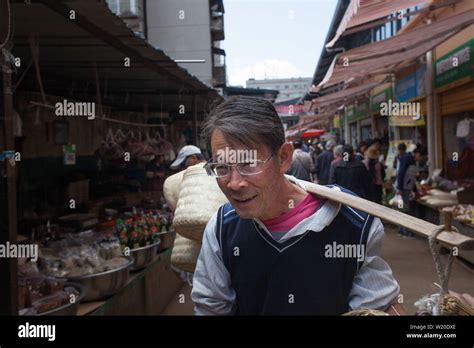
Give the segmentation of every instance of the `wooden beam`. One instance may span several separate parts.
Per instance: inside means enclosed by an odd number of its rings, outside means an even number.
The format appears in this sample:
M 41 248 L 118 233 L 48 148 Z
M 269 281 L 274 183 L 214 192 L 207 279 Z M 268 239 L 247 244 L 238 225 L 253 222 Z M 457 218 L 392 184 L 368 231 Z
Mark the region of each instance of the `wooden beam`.
M 0 315 L 18 315 L 18 279 L 17 258 L 0 258 Z M 5 166 L 6 170 L 7 218 L 7 231 L 0 227 L 0 244 L 4 245 L 8 242 L 12 243 L 16 243 L 17 239 L 17 217 L 16 172 L 15 167 L 7 158 L 4 163 L 0 163 Z M 14 150 L 14 136 L 13 132 L 14 126 L 13 109 L 12 80 L 11 76 L 12 72 L 11 68 L 4 55 L 0 53 L 0 66 L 2 67 L 3 87 L 4 109 L 4 127 L 5 150 Z
M 401 212 L 364 199 L 359 197 L 335 190 L 325 186 L 307 182 L 302 182 L 306 188 L 306 191 L 313 193 L 317 195 L 362 211 L 408 229 L 421 236 L 428 238 L 439 226 Z M 446 246 L 451 247 L 457 247 L 460 249 L 474 250 L 474 239 L 456 232 L 446 232 L 442 231 L 437 237 L 437 241 Z

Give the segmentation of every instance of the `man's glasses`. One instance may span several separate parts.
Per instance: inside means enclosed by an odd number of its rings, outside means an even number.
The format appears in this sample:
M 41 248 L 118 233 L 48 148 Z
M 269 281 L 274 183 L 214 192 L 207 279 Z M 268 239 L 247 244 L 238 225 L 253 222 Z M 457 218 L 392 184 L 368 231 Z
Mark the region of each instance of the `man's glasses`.
M 263 172 L 265 168 L 265 164 L 273 157 L 273 153 L 265 160 L 252 160 L 233 164 L 221 163 L 216 163 L 208 162 L 204 167 L 209 175 L 215 177 L 219 178 L 226 177 L 230 175 L 232 170 L 232 167 L 236 167 L 237 171 L 244 176 L 249 176 L 259 174 Z

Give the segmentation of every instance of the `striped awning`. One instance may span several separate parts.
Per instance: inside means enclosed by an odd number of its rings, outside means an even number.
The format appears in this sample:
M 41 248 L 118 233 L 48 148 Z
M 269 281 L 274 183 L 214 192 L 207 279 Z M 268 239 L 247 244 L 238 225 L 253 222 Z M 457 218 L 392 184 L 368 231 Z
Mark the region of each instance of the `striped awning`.
M 407 61 L 412 61 L 440 44 L 463 29 L 474 23 L 474 9 L 450 17 L 417 27 L 385 40 L 358 47 L 337 55 L 331 67 L 318 87 L 323 88 L 342 82 L 347 82 L 372 76 L 396 71 L 399 65 Z
M 390 15 L 404 9 L 429 2 L 429 0 L 399 0 L 395 1 L 391 0 L 351 0 L 350 4 L 347 9 L 343 18 L 342 19 L 334 37 L 330 42 L 325 45 L 329 48 L 333 46 L 343 33 L 347 30 L 358 26 Z

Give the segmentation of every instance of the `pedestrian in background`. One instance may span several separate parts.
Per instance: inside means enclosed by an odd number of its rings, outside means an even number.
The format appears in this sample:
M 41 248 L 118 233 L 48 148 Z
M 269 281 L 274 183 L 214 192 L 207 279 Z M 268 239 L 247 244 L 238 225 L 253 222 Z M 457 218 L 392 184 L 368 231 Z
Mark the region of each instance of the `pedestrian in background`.
M 367 150 L 368 146 L 368 142 L 364 141 L 361 141 L 358 146 L 357 149 L 355 156 L 354 155 L 355 160 L 362 161 L 365 157 L 365 151 Z
M 325 147 L 325 151 L 317 157 L 316 168 L 316 172 L 318 179 L 318 184 L 325 185 L 329 183 L 329 174 L 331 163 L 334 158 L 332 149 L 335 145 L 334 141 L 331 140 L 326 143 Z
M 342 160 L 343 146 L 344 145 L 338 145 L 333 148 L 333 152 L 334 158 L 332 162 L 331 163 L 329 177 L 329 182 L 334 182 L 334 168 L 337 163 L 341 160 Z
M 380 204 L 382 203 L 383 183 L 386 175 L 383 164 L 379 160 L 380 154 L 376 146 L 371 145 L 366 152 L 366 158 L 362 161 L 366 167 L 369 175 L 369 186 L 368 199 L 376 203 Z
M 292 162 L 287 174 L 292 175 L 298 179 L 308 181 L 312 181 L 311 173 L 315 171 L 313 162 L 310 154 L 303 151 L 303 145 L 301 140 L 295 140 L 293 143 L 294 150 L 293 155 Z
M 350 190 L 362 198 L 367 198 L 369 189 L 368 173 L 364 165 L 361 161 L 355 159 L 353 147 L 350 145 L 344 145 L 343 149 L 342 160 L 336 163 L 334 167 L 334 176 L 329 184 L 336 184 Z
M 413 189 L 415 187 L 417 170 L 415 160 L 411 153 L 407 152 L 407 148 L 405 143 L 400 143 L 398 146 L 398 151 L 399 153 L 396 160 L 396 182 L 397 194 L 401 195 L 403 202 L 404 211 L 412 215 L 414 209 L 411 198 Z M 401 227 L 398 232 L 403 236 L 411 237 L 415 234 Z

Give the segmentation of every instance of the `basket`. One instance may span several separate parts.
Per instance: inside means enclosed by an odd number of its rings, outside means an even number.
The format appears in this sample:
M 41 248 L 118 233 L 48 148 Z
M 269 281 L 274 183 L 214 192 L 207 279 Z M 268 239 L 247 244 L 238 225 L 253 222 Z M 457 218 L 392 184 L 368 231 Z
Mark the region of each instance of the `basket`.
M 209 220 L 217 211 L 220 206 L 227 202 L 227 199 L 218 186 L 215 178 L 209 176 L 204 168 L 204 164 L 200 163 L 187 169 L 184 174 L 182 183 L 181 183 L 177 205 L 173 221 L 173 226 L 177 232 L 182 236 L 196 241 L 201 242 L 204 230 Z
M 164 197 L 168 205 L 173 212 L 176 208 L 176 205 L 178 200 L 181 184 L 183 177 L 185 171 L 181 171 L 167 178 L 164 183 L 163 192 Z
M 194 273 L 194 272 L 201 247 L 201 244 L 195 241 L 176 234 L 175 241 L 171 256 L 171 264 L 175 267 L 179 269 L 187 272 Z

